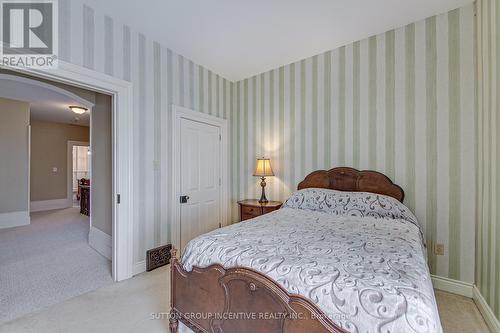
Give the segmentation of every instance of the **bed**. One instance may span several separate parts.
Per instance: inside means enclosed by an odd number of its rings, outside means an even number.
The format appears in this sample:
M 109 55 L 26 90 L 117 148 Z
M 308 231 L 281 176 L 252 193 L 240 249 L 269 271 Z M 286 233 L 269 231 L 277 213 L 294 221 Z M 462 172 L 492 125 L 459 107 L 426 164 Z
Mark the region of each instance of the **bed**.
M 383 174 L 373 171 L 360 171 L 350 168 L 336 168 L 312 172 L 302 181 L 280 210 L 199 236 L 188 243 L 180 261 L 177 257 L 176 249 L 172 250 L 171 273 L 171 301 L 170 332 L 269 332 L 273 333 L 318 332 L 442 332 L 426 258 L 425 240 L 417 220 L 408 208 L 403 205 L 404 191 Z

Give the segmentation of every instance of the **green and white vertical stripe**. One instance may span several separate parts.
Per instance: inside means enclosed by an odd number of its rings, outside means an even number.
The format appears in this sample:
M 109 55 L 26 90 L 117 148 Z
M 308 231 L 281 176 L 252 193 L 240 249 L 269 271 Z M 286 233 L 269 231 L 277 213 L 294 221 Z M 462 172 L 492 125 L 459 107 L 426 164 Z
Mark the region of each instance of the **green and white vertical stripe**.
M 477 37 L 477 134 L 478 147 L 476 156 L 477 170 L 477 223 L 476 234 L 477 238 L 476 259 L 476 283 L 481 293 L 499 320 L 500 318 L 500 213 L 499 209 L 500 203 L 500 136 L 497 134 L 500 130 L 500 2 L 496 0 L 476 0 L 477 23 L 476 27 Z
M 232 89 L 233 83 L 177 54 L 126 25 L 100 13 L 76 0 L 59 1 L 60 21 L 59 42 L 60 56 L 62 60 L 122 79 L 134 83 L 134 132 L 129 134 L 134 137 L 134 185 L 136 196 L 133 201 L 136 205 L 137 216 L 134 216 L 134 227 L 137 238 L 134 244 L 134 264 L 141 265 L 145 259 L 146 250 L 170 242 L 170 213 L 172 201 L 169 189 L 172 185 L 171 173 L 172 161 L 171 143 L 172 103 L 224 118 L 230 119 L 233 95 Z M 253 148 L 248 148 L 248 153 L 253 152 Z
M 235 103 L 233 129 L 241 134 L 235 135 L 233 200 L 258 196 L 258 179 L 251 177 L 256 157 L 263 155 L 270 158 L 276 175 L 268 179 L 267 193 L 270 199 L 285 199 L 307 174 L 317 169 L 326 169 L 337 166 L 350 166 L 361 169 L 372 169 L 385 173 L 405 189 L 407 206 L 414 210 L 425 230 L 432 273 L 469 282 L 474 280 L 474 218 L 475 178 L 474 35 L 474 7 L 471 5 L 390 31 L 280 68 L 236 83 Z M 445 256 L 434 256 L 432 249 L 435 243 L 444 243 Z M 253 89 L 253 82 L 257 83 L 258 89 Z
M 497 107 L 496 88 L 498 44 L 495 23 L 500 10 L 493 0 L 479 0 L 480 13 L 477 28 L 482 52 L 477 60 L 480 72 L 477 125 L 478 161 L 476 166 L 474 82 L 474 14 L 472 5 L 351 44 L 235 83 L 231 82 L 164 47 L 134 29 L 74 0 L 60 1 L 60 56 L 65 61 L 132 82 L 134 86 L 134 172 L 137 212 L 134 218 L 137 238 L 134 251 L 134 264 L 143 262 L 146 249 L 168 242 L 170 238 L 169 212 L 171 208 L 170 188 L 172 103 L 228 119 L 231 127 L 231 166 L 233 219 L 237 219 L 236 199 L 259 196 L 259 184 L 252 176 L 256 156 L 265 155 L 271 157 L 276 176 L 268 179 L 268 197 L 274 199 L 284 199 L 305 175 L 316 169 L 345 165 L 363 169 L 373 169 L 386 173 L 405 189 L 407 205 L 415 211 L 426 232 L 432 273 L 470 282 L 474 281 L 474 201 L 477 193 L 478 221 L 477 283 L 498 315 L 499 308 L 499 231 L 496 212 L 496 189 L 500 187 L 497 172 L 496 116 L 493 107 Z M 438 242 L 446 244 L 446 255 L 438 258 L 432 254 L 432 246 Z M 475 187 L 476 168 L 479 185 Z

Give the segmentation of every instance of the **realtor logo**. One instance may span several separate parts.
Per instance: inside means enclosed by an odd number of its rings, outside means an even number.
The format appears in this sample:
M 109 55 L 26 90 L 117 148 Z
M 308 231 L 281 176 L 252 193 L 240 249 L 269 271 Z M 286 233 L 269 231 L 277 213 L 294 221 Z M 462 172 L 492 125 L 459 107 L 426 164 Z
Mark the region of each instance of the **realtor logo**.
M 22 1 L 16 0 L 0 0 L 1 33 L 2 42 L 1 45 L 1 60 L 0 64 L 7 66 L 14 66 L 48 68 L 56 67 L 57 55 L 57 17 L 58 17 L 56 0 L 44 0 L 34 1 L 26 0 Z

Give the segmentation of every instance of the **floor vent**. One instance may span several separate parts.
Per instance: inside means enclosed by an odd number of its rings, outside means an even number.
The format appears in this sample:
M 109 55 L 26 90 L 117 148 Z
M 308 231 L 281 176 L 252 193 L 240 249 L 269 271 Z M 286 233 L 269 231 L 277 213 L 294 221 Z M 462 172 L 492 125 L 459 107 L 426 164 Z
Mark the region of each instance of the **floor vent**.
M 151 271 L 162 266 L 169 264 L 171 256 L 170 251 L 173 245 L 169 244 L 152 249 L 148 250 L 146 254 L 147 257 L 146 262 L 146 270 Z

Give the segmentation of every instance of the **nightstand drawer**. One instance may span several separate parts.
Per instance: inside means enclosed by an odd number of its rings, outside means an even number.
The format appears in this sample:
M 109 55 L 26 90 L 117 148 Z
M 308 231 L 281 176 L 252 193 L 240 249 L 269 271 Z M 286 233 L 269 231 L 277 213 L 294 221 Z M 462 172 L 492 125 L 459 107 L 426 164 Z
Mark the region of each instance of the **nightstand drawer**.
M 248 199 L 246 200 L 237 201 L 240 207 L 240 220 L 242 221 L 254 218 L 271 212 L 280 208 L 283 202 L 275 201 L 270 201 L 266 203 L 261 203 L 255 199 Z
M 249 215 L 253 217 L 259 216 L 262 215 L 262 208 L 258 207 L 244 206 L 242 206 L 241 211 L 242 211 L 242 215 Z
M 265 207 L 261 208 L 263 209 L 263 214 L 266 214 L 274 211 L 280 208 L 281 206 L 281 205 L 279 206 L 269 207 Z
M 252 219 L 259 216 L 261 215 L 256 215 L 242 214 L 240 220 L 242 221 Z

